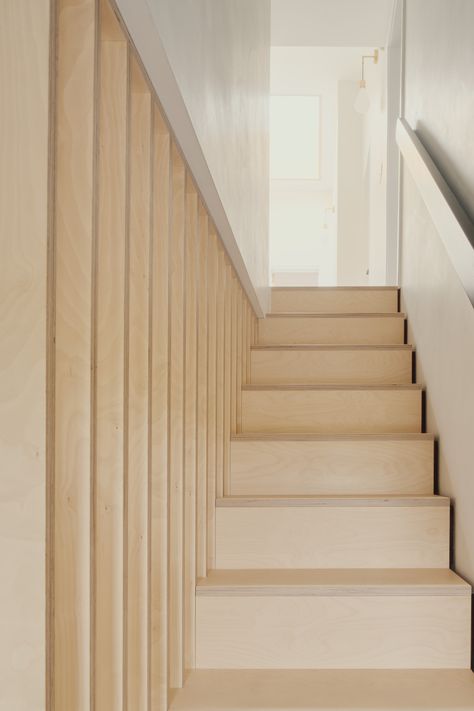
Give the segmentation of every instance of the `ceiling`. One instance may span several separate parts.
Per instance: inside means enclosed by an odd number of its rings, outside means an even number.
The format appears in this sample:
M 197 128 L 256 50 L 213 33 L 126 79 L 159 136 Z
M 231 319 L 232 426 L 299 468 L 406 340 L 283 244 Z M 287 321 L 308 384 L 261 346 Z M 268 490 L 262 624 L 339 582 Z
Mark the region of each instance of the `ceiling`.
M 271 0 L 272 14 L 272 46 L 364 47 L 385 45 L 390 25 L 394 0 Z

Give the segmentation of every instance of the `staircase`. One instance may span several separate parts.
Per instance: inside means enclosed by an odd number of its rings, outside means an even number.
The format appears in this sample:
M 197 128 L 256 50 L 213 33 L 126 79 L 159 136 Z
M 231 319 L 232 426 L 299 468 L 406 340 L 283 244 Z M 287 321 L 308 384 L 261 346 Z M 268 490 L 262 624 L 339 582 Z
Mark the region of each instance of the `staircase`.
M 230 493 L 216 502 L 216 568 L 198 582 L 196 592 L 196 670 L 190 674 L 185 688 L 175 695 L 171 708 L 177 711 L 329 709 L 474 709 L 474 681 L 470 670 L 471 588 L 450 569 L 450 499 L 434 494 L 434 437 L 423 432 L 423 391 L 413 381 L 414 350 L 406 343 L 405 315 L 399 312 L 397 288 L 272 289 L 272 312 L 259 325 L 259 343 L 251 352 L 251 383 L 242 387 L 240 432 L 232 440 Z

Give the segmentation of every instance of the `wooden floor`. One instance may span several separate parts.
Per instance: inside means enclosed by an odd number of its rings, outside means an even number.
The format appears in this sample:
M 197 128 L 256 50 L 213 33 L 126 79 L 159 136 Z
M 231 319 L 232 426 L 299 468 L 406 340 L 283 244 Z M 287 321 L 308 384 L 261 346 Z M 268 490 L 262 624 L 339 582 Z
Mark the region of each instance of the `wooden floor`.
M 272 313 L 258 325 L 259 342 L 252 349 L 248 366 L 250 378 L 241 388 L 240 411 L 230 448 L 230 474 L 224 494 L 216 499 L 215 567 L 196 582 L 196 668 L 171 704 L 173 711 L 260 711 L 439 710 L 474 709 L 474 678 L 471 672 L 471 587 L 450 569 L 450 500 L 437 494 L 434 481 L 435 451 L 433 436 L 423 431 L 424 393 L 413 381 L 415 352 L 405 341 L 405 316 L 398 311 L 398 290 L 388 288 L 278 289 L 272 292 Z

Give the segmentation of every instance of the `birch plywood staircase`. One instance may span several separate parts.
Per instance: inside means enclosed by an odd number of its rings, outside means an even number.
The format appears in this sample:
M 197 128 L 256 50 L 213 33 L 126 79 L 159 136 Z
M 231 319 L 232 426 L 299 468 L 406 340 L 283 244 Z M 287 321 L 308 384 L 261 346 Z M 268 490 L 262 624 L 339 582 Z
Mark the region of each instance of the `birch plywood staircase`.
M 273 289 L 271 314 L 260 322 L 258 343 L 251 351 L 251 382 L 241 388 L 240 432 L 232 438 L 229 494 L 216 501 L 216 567 L 196 585 L 196 670 L 174 700 L 172 709 L 234 709 L 429 709 L 474 708 L 474 686 L 470 670 L 471 588 L 450 569 L 450 500 L 434 493 L 434 438 L 422 430 L 423 390 L 412 382 L 414 353 L 405 342 L 405 316 L 398 311 L 398 291 L 392 288 Z

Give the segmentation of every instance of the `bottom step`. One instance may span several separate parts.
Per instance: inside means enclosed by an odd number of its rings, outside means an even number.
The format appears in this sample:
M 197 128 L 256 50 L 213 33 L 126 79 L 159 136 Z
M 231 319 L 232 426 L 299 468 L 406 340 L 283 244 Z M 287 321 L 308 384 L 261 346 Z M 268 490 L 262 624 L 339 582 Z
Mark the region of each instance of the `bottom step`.
M 276 671 L 249 670 L 237 671 L 221 671 L 201 670 L 191 674 L 184 689 L 178 692 L 171 704 L 172 711 L 380 711 L 474 711 L 474 675 L 469 671 L 450 670 L 446 671 L 364 670 L 333 670 L 311 671 L 294 670 Z

